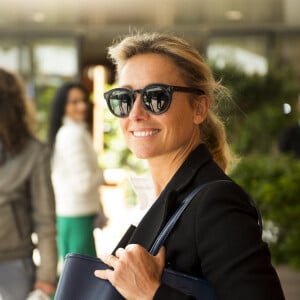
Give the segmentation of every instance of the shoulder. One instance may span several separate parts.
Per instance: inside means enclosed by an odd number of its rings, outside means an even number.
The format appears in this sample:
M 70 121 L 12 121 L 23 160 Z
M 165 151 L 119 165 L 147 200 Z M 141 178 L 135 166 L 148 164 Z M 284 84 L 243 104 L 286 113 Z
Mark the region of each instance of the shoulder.
M 226 206 L 233 205 L 239 207 L 251 207 L 252 203 L 250 195 L 240 186 L 231 180 L 217 180 L 208 183 L 204 185 L 203 189 L 196 195 L 196 199 L 195 203 L 200 209 L 204 209 L 209 206 Z
M 30 138 L 27 145 L 27 151 L 32 158 L 37 162 L 39 162 L 42 160 L 44 160 L 49 161 L 51 156 L 51 152 L 50 148 L 46 143 L 41 141 L 36 138 Z
M 203 189 L 204 191 L 204 195 L 209 198 L 214 197 L 219 198 L 220 196 L 225 197 L 232 196 L 240 198 L 248 198 L 249 194 L 239 185 L 237 183 L 230 179 L 223 179 L 221 180 L 217 180 L 209 182 L 205 184 Z
M 213 225 L 215 223 L 230 223 L 235 222 L 237 226 L 241 219 L 257 223 L 260 217 L 254 202 L 249 194 L 241 187 L 233 181 L 225 180 L 218 180 L 206 184 L 201 191 L 197 193 L 188 209 L 190 215 L 195 215 L 195 220 L 197 224 L 198 222 L 207 224 L 204 227 Z
M 77 125 L 71 124 L 65 124 L 67 125 L 63 125 L 59 130 L 56 137 L 56 143 L 62 144 L 75 143 L 78 141 L 80 141 L 84 140 L 87 134 L 87 132 L 84 126 Z
M 77 134 L 82 134 L 85 130 L 84 126 L 80 124 L 68 123 L 61 126 L 58 132 L 58 135 L 63 135 L 74 134 L 79 135 Z
M 40 140 L 34 137 L 30 137 L 27 142 L 26 147 L 26 151 L 31 153 L 32 156 L 36 155 L 40 153 L 50 152 L 48 145 Z
M 199 231 L 205 230 L 218 232 L 218 234 L 230 234 L 239 230 L 246 230 L 246 228 L 250 228 L 254 229 L 255 234 L 260 234 L 261 229 L 258 225 L 260 222 L 260 214 L 251 197 L 245 190 L 233 181 L 217 181 L 209 184 L 204 188 L 202 192 L 198 193 L 192 206 L 191 209 L 195 211 L 196 217 L 196 223 L 198 226 Z M 203 231 L 200 235 L 204 235 Z

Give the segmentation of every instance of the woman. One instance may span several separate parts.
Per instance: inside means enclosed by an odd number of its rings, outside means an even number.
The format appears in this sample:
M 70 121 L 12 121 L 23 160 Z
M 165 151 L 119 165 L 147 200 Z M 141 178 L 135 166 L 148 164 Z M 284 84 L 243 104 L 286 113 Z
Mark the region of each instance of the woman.
M 53 150 L 52 173 L 52 180 L 54 188 L 56 203 L 58 238 L 58 244 L 59 256 L 63 260 L 66 254 L 71 252 L 84 254 L 92 256 L 96 256 L 96 251 L 93 233 L 95 217 L 99 212 L 104 219 L 100 206 L 99 187 L 103 181 L 102 173 L 98 166 L 97 156 L 93 147 L 91 135 L 88 129 L 87 121 L 89 104 L 88 94 L 85 88 L 79 83 L 65 83 L 57 92 L 53 102 L 49 135 L 49 142 Z
M 109 55 L 117 67 L 118 80 L 120 88 L 109 91 L 104 95 L 112 113 L 120 118 L 121 127 L 129 148 L 140 158 L 147 160 L 154 184 L 157 199 L 137 227 L 123 238 L 114 254 L 100 257 L 114 270 L 95 271 L 95 275 L 103 279 L 108 279 L 126 299 L 194 299 L 160 282 L 164 266 L 188 274 L 205 278 L 210 281 L 220 300 L 248 300 L 285 299 L 277 275 L 270 262 L 270 254 L 266 244 L 261 239 L 261 232 L 257 222 L 257 212 L 251 204 L 245 191 L 231 180 L 224 172 L 228 168 L 230 157 L 223 124 L 214 113 L 215 94 L 223 88 L 214 79 L 210 70 L 196 50 L 183 40 L 176 37 L 156 33 L 150 34 L 146 33 L 128 37 L 109 49 Z M 196 187 L 210 182 L 203 191 L 199 193 L 186 210 L 166 241 L 165 246 L 156 256 L 151 256 L 148 252 L 158 233 L 184 198 Z M 227 180 L 213 183 L 217 180 Z
M 55 204 L 50 175 L 50 150 L 35 138 L 31 128 L 33 121 L 28 110 L 23 84 L 18 76 L 0 68 L 0 298 L 4 300 L 26 300 L 29 292 L 35 289 L 34 295 L 43 293 L 49 296 L 54 294 L 56 283 L 57 259 L 55 217 Z M 35 269 L 32 257 L 34 246 L 31 238 L 33 231 L 38 237 L 37 245 L 41 258 L 39 267 Z

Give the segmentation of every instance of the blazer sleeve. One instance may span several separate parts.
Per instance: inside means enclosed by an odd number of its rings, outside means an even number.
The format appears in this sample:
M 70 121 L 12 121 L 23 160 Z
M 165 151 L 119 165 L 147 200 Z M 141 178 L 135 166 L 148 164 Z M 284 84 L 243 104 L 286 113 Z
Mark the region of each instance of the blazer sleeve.
M 217 294 L 219 300 L 284 300 L 284 296 L 282 290 L 277 274 L 271 264 L 270 253 L 266 244 L 262 241 L 261 234 L 261 230 L 258 224 L 258 218 L 256 210 L 250 203 L 248 195 L 238 186 L 231 182 L 226 182 L 210 188 L 196 197 L 191 205 L 191 210 L 196 210 L 196 219 L 193 223 L 196 228 L 191 228 L 195 234 L 195 242 L 199 259 L 201 264 L 202 272 L 205 278 L 210 281 Z M 193 298 L 163 284 L 161 284 L 154 297 L 154 300 L 172 299 L 173 300 L 192 300 Z
M 201 200 L 201 205 L 198 205 L 197 220 L 195 224 L 196 240 L 198 251 L 199 258 L 200 256 L 203 275 L 211 282 L 215 289 L 220 300 L 250 300 L 254 299 L 259 300 L 283 300 L 284 296 L 282 290 L 278 277 L 271 263 L 270 253 L 267 244 L 262 241 L 261 233 L 261 229 L 258 224 L 258 218 L 256 210 L 250 203 L 248 195 L 238 186 L 231 182 L 226 182 L 215 188 L 208 189 L 206 194 Z

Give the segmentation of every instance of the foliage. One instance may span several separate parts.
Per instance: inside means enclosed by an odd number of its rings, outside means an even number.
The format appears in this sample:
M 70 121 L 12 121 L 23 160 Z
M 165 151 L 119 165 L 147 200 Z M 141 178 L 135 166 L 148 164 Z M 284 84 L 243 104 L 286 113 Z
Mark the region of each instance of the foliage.
M 253 196 L 262 214 L 264 221 L 264 237 L 269 242 L 273 260 L 277 263 L 286 263 L 300 268 L 300 202 L 298 198 L 300 194 L 300 162 L 295 160 L 291 157 L 277 154 L 277 141 L 281 131 L 296 121 L 297 115 L 294 111 L 289 115 L 283 115 L 282 105 L 286 102 L 292 105 L 296 102 L 298 90 L 297 82 L 290 68 L 277 68 L 271 67 L 265 76 L 256 74 L 248 75 L 244 73 L 235 66 L 229 65 L 222 69 L 212 66 L 216 79 L 222 79 L 222 83 L 232 91 L 234 102 L 228 110 L 228 103 L 220 107 L 220 112 L 225 118 L 229 141 L 233 150 L 244 157 L 230 175 Z
M 48 127 L 49 127 L 50 113 L 51 103 L 57 88 L 56 86 L 39 86 L 36 90 L 36 103 L 35 103 L 37 111 L 38 133 L 37 133 L 40 139 L 44 141 L 48 140 L 47 139 Z
M 265 225 L 272 225 L 273 229 L 278 229 L 273 232 L 273 237 L 269 241 L 272 257 L 276 263 L 287 263 L 293 266 L 300 268 L 300 205 L 299 197 L 300 193 L 300 187 L 299 183 L 300 177 L 300 161 L 296 161 L 293 157 L 282 155 L 270 156 L 269 155 L 253 155 L 243 159 L 241 161 L 231 173 L 231 177 L 234 179 L 250 193 L 256 202 L 261 212 Z
M 212 69 L 217 80 L 221 80 L 223 85 L 229 88 L 232 93 L 233 102 L 229 106 L 228 102 L 219 102 L 220 115 L 224 118 L 226 123 L 229 141 L 239 154 L 258 153 L 264 153 L 271 152 L 281 130 L 293 122 L 297 117 L 295 113 L 288 116 L 284 115 L 282 108 L 284 103 L 295 103 L 298 91 L 298 86 L 294 75 L 290 68 L 286 68 L 276 69 L 271 67 L 266 75 L 252 74 L 247 74 L 234 65 L 228 65 L 221 69 L 212 64 Z

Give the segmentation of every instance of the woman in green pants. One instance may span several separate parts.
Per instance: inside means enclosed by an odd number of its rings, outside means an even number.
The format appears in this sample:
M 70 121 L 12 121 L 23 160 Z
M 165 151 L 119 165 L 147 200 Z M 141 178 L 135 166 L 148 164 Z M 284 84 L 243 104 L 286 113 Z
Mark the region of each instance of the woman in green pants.
M 92 138 L 87 123 L 87 119 L 89 103 L 87 90 L 79 83 L 65 83 L 57 92 L 53 101 L 49 135 L 49 143 L 53 150 L 52 163 L 52 179 L 56 201 L 57 224 L 58 234 L 58 246 L 60 258 L 63 259 L 67 253 L 73 252 L 92 256 L 96 256 L 96 252 L 93 234 L 95 216 L 100 213 L 103 217 L 99 194 L 99 187 L 103 182 L 103 178 L 102 173 L 98 166 L 97 156 L 93 147 Z

